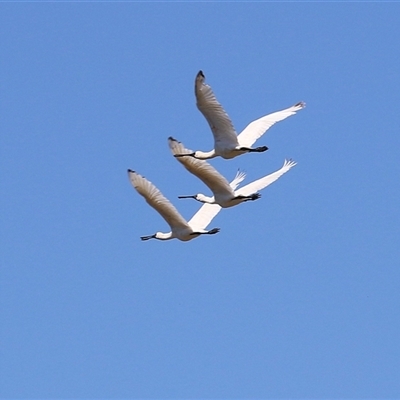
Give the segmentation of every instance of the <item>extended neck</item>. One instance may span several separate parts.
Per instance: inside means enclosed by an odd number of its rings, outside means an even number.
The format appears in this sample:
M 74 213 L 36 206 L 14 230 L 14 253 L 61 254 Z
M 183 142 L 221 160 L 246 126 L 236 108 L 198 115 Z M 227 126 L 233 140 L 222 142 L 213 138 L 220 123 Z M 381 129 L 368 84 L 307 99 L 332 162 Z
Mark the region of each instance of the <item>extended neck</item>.
M 178 196 L 179 200 L 180 199 L 192 198 L 200 202 L 205 203 L 211 204 L 215 204 L 215 200 L 214 197 L 209 197 L 202 194 L 198 194 L 194 195 L 190 195 Z
M 217 156 L 215 152 L 215 150 L 212 150 L 208 152 L 198 151 L 195 152 L 193 157 L 197 159 L 204 160 L 215 158 Z
M 161 240 L 169 240 L 173 238 L 172 233 L 172 232 L 167 233 L 157 232 L 156 235 L 156 239 Z
M 167 233 L 157 232 L 156 234 L 147 236 L 142 236 L 141 239 L 142 240 L 156 239 L 161 240 L 169 240 L 173 238 L 172 233 L 172 232 Z
M 211 204 L 215 204 L 215 198 L 213 197 L 209 197 L 202 194 L 197 194 L 195 198 L 196 198 L 197 201 L 204 203 Z

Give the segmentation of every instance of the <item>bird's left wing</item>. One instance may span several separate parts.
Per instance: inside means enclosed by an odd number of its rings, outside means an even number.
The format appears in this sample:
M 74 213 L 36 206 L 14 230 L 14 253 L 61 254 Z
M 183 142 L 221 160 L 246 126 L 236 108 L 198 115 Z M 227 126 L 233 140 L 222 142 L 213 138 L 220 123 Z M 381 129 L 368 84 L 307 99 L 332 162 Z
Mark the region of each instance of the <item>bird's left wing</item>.
M 237 134 L 230 118 L 222 106 L 218 101 L 210 86 L 204 83 L 205 77 L 202 71 L 199 72 L 196 77 L 195 84 L 195 88 L 196 104 L 199 110 L 207 120 L 213 133 L 216 147 L 218 146 L 232 148 L 236 147 L 238 144 Z
M 249 124 L 238 136 L 238 141 L 240 146 L 249 147 L 253 145 L 257 139 L 261 137 L 269 128 L 277 122 L 281 121 L 294 114 L 305 107 L 305 102 L 299 102 L 293 106 L 286 109 L 269 114 L 254 121 Z
M 296 162 L 289 160 L 285 160 L 284 164 L 281 169 L 275 172 L 257 180 L 252 182 L 249 184 L 241 188 L 236 191 L 236 195 L 243 195 L 247 196 L 260 190 L 266 187 L 274 182 L 293 167 L 296 165 Z
M 187 170 L 201 180 L 214 192 L 222 192 L 232 193 L 231 187 L 228 182 L 212 165 L 205 161 L 197 159 L 193 157 L 188 156 L 176 158 Z M 178 154 L 187 154 L 193 152 L 186 148 L 182 143 L 169 136 L 168 141 L 171 152 L 175 155 Z
M 148 180 L 134 171 L 128 169 L 128 175 L 131 183 L 138 192 L 140 194 L 145 198 L 146 202 L 158 212 L 166 221 L 170 225 L 171 229 L 178 227 L 184 228 L 188 225 L 186 221 L 177 210 L 170 202 L 153 183 Z

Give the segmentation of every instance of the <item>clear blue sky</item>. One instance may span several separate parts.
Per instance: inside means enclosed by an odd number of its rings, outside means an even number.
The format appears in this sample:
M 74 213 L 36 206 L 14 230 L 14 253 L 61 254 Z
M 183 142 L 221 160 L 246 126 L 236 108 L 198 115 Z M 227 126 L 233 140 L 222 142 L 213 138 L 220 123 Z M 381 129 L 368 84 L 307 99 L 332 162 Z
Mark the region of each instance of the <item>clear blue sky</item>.
M 90 3 L 30 3 L 0 3 L 1 194 L 0 398 L 400 398 L 400 188 L 399 184 L 400 3 Z M 279 169 L 285 158 L 293 158 L 299 164 L 262 193 L 262 199 L 220 212 L 211 225 L 222 228 L 219 234 L 186 242 L 140 241 L 139 236 L 169 229 L 166 223 L 131 187 L 125 170 L 132 168 L 154 182 L 188 219 L 200 206 L 193 200 L 177 200 L 178 195 L 208 191 L 171 156 L 166 141 L 171 134 L 192 149 L 210 150 L 213 136 L 194 101 L 194 78 L 200 68 L 240 132 L 252 120 L 303 100 L 308 104 L 304 110 L 271 128 L 256 144 L 270 147 L 266 153 L 245 155 L 232 160 L 212 159 L 212 164 L 231 180 L 239 168 L 248 172 L 246 183 Z

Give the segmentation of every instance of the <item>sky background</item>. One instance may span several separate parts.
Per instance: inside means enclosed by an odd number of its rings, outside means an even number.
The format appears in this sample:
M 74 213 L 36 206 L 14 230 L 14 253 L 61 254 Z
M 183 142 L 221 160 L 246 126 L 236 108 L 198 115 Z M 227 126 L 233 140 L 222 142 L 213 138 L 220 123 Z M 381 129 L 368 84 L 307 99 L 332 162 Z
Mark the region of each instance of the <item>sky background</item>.
M 115 3 L 105 2 L 43 3 L 0 3 L 1 259 L 0 282 L 0 398 L 400 398 L 400 163 L 399 159 L 400 99 L 400 3 L 293 3 Z M 140 236 L 170 230 L 166 223 L 131 186 L 126 171 L 129 167 L 150 179 L 188 220 L 199 209 L 197 201 L 176 199 L 181 194 L 207 193 L 207 188 L 171 156 L 166 139 L 171 135 L 192 149 L 211 150 L 213 143 L 209 126 L 194 104 L 194 79 L 200 68 L 239 131 L 256 118 L 305 100 L 307 108 L 272 127 L 256 144 L 269 146 L 268 152 L 210 161 L 230 181 L 239 167 L 248 173 L 244 184 L 279 169 L 285 158 L 293 158 L 298 164 L 264 191 L 260 200 L 221 211 L 209 226 L 222 228 L 217 235 L 201 237 L 186 243 L 177 240 L 140 242 Z

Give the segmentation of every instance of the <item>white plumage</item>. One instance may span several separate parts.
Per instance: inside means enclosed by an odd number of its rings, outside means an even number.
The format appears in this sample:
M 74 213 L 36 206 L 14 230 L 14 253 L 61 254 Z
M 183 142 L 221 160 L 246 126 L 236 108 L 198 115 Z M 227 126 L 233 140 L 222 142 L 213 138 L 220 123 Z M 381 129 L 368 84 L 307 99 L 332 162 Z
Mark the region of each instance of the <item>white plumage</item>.
M 305 102 L 300 102 L 289 108 L 266 115 L 252 122 L 238 135 L 237 134 L 232 122 L 228 115 L 216 98 L 210 86 L 204 83 L 205 77 L 201 70 L 196 76 L 195 85 L 196 104 L 199 110 L 203 114 L 210 126 L 214 137 L 214 149 L 207 152 L 199 151 L 183 154 L 176 154 L 175 157 L 179 157 L 190 156 L 201 160 L 209 159 L 220 156 L 226 159 L 230 159 L 248 152 L 262 152 L 269 149 L 265 146 L 253 148 L 251 147 L 255 142 L 259 138 L 274 124 L 285 119 L 305 107 Z
M 231 184 L 212 166 L 208 162 L 191 157 L 179 157 L 178 160 L 187 170 L 196 176 L 206 184 L 213 193 L 214 197 L 208 197 L 203 194 L 199 194 L 186 196 L 179 196 L 179 198 L 193 198 L 201 202 L 208 204 L 217 204 L 224 208 L 231 207 L 246 201 L 255 200 L 262 196 L 257 192 L 266 187 L 275 181 L 297 164 L 293 161 L 289 160 L 285 160 L 284 164 L 281 169 L 275 172 L 257 180 L 237 190 L 236 189 L 239 184 L 245 177 L 245 173 L 238 173 Z M 187 153 L 192 151 L 185 148 L 183 144 L 170 137 L 168 140 L 173 155 Z
M 220 229 L 216 228 L 206 231 L 205 229 L 220 210 L 219 205 L 204 204 L 192 218 L 188 223 L 170 202 L 153 183 L 148 180 L 134 171 L 128 169 L 128 175 L 133 187 L 137 190 L 139 194 L 143 196 L 148 204 L 156 210 L 166 221 L 171 228 L 171 232 L 166 233 L 158 232 L 152 235 L 140 237 L 143 241 L 153 238 L 161 240 L 167 240 L 176 238 L 182 241 L 188 241 L 197 237 L 203 234 L 213 234 L 218 233 Z

